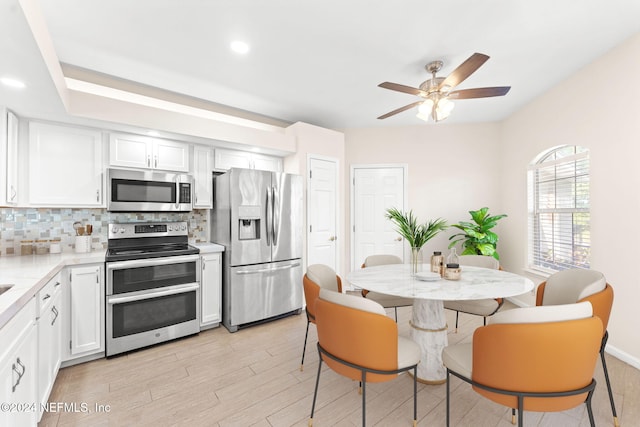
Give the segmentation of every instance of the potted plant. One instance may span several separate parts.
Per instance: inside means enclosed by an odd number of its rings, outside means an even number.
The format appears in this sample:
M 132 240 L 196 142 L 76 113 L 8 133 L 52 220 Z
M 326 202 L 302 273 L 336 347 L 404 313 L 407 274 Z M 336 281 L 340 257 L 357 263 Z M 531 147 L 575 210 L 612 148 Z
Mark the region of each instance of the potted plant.
M 490 230 L 497 225 L 498 220 L 507 216 L 506 214 L 491 216 L 490 217 L 487 206 L 475 211 L 469 211 L 473 222 L 460 222 L 451 226 L 457 228 L 463 232 L 449 236 L 449 240 L 452 240 L 448 247 L 450 249 L 461 241 L 463 250 L 461 255 L 481 255 L 492 256 L 499 261 L 499 255 L 496 249 L 498 239 L 498 235 Z
M 396 225 L 396 230 L 407 242 L 411 248 L 411 259 L 412 273 L 416 274 L 419 261 L 419 252 L 424 244 L 443 230 L 447 228 L 446 221 L 440 218 L 426 222 L 423 224 L 419 224 L 417 219 L 413 214 L 412 210 L 406 213 L 394 208 L 389 208 L 386 212 L 386 218 L 392 221 Z

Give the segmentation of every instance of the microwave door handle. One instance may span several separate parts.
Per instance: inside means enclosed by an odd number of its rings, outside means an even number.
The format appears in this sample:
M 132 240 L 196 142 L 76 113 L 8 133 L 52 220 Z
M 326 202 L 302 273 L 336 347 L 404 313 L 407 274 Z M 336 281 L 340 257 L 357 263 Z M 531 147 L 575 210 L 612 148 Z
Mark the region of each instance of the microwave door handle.
M 271 188 L 272 192 L 273 208 L 272 233 L 273 246 L 277 246 L 278 227 L 279 221 L 280 215 L 279 217 L 280 207 L 280 200 L 278 196 L 278 193 L 275 186 Z
M 180 202 L 180 196 L 181 196 L 180 192 L 180 188 L 179 177 L 177 176 L 175 177 L 176 193 L 176 201 L 175 206 L 176 210 L 179 210 Z
M 271 244 L 271 239 L 272 219 L 273 221 L 272 214 L 272 195 L 269 187 L 266 190 L 266 242 L 269 247 Z

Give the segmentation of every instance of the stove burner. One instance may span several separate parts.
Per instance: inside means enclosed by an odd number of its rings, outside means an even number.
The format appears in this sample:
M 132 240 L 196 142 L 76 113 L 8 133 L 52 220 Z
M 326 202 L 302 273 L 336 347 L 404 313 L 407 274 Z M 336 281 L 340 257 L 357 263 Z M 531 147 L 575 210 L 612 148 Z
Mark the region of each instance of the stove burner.
M 110 224 L 109 231 L 108 249 L 106 255 L 106 261 L 119 261 L 143 259 L 195 254 L 199 254 L 199 249 L 188 244 L 188 234 L 186 222 L 176 223 L 128 224 Z

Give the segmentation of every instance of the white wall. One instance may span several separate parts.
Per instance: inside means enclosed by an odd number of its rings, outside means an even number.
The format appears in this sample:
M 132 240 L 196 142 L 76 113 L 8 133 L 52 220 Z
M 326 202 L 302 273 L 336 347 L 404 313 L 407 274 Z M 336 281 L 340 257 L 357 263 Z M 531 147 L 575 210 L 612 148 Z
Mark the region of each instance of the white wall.
M 640 155 L 640 63 L 640 33 L 540 97 L 504 122 L 500 148 L 502 159 L 500 174 L 503 182 L 502 206 L 511 215 L 501 231 L 503 263 L 508 270 L 521 273 L 526 264 L 526 229 L 527 225 L 526 168 L 538 153 L 553 146 L 564 144 L 578 144 L 589 148 L 591 161 L 591 267 L 604 273 L 615 292 L 614 304 L 609 326 L 609 344 L 640 362 L 640 341 L 636 323 L 638 302 L 640 298 L 639 278 L 635 266 L 637 245 L 640 240 L 640 227 L 635 223 L 640 207 L 640 175 L 637 168 Z
M 499 125 L 490 123 L 465 125 L 426 124 L 408 127 L 352 129 L 345 132 L 346 148 L 346 174 L 351 166 L 359 164 L 408 164 L 408 205 L 422 222 L 440 217 L 446 219 L 449 224 L 471 219 L 468 212 L 488 205 L 491 213 L 502 213 L 499 172 Z M 455 233 L 456 229 L 448 229 L 424 245 L 424 254 L 428 257 L 435 250 L 440 250 L 447 255 L 448 237 Z M 347 251 L 350 246 L 351 233 L 348 234 Z M 349 197 L 353 186 L 349 185 Z M 346 218 L 351 218 L 348 211 Z

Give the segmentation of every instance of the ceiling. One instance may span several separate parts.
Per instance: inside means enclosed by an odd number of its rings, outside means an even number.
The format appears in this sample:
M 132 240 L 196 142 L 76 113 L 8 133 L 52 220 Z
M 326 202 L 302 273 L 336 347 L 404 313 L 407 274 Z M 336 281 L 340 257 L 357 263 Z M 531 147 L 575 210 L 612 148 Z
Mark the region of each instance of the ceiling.
M 386 1 L 356 0 L 264 0 L 35 0 L 43 13 L 59 62 L 78 68 L 205 100 L 290 123 L 301 121 L 333 129 L 426 124 L 411 110 L 381 121 L 375 117 L 419 99 L 414 96 L 378 88 L 378 83 L 389 81 L 416 87 L 429 76 L 423 67 L 436 58 L 445 61 L 440 76 L 445 76 L 476 51 L 491 57 L 479 70 L 457 87 L 512 86 L 511 91 L 503 97 L 457 101 L 452 116 L 442 123 L 464 123 L 502 120 L 640 30 L 640 0 L 585 0 L 578 2 L 551 0 L 453 0 L 445 1 L 417 0 Z M 16 0 L 6 0 L 0 7 L 0 75 L 14 75 L 27 81 L 26 94 L 0 87 L 1 103 L 32 116 L 55 116 L 64 110 Z M 251 51 L 242 56 L 228 49 L 233 39 L 248 42 Z

